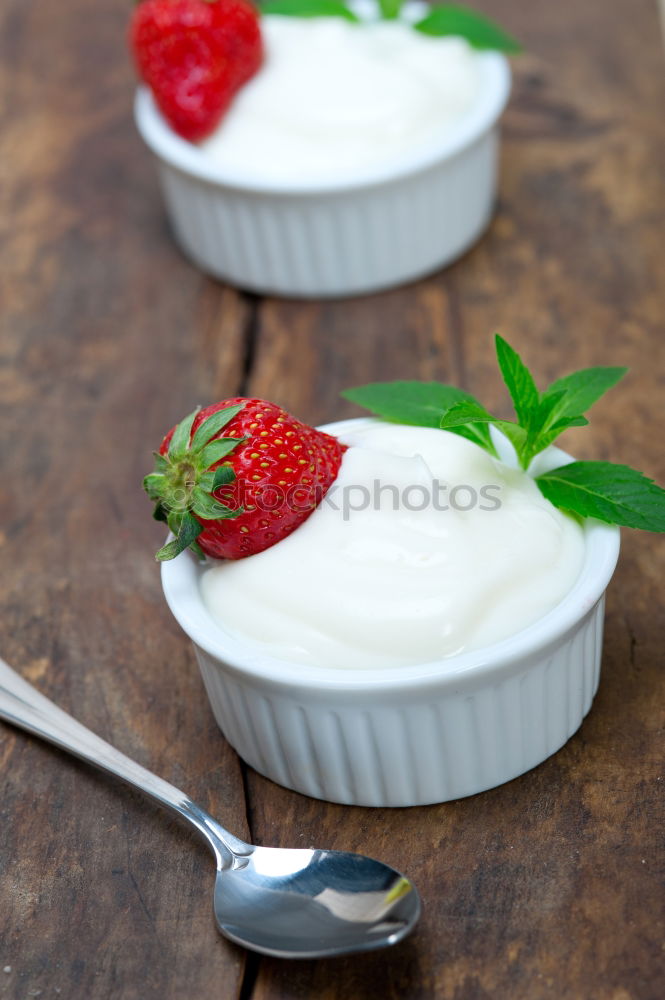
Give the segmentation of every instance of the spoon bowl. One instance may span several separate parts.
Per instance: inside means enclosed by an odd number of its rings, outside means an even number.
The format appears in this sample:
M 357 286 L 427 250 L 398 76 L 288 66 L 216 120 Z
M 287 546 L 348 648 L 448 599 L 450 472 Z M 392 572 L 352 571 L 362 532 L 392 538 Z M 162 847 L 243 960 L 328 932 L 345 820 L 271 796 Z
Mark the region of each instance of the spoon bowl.
M 414 926 L 420 913 L 419 895 L 409 880 L 387 865 L 358 854 L 324 850 L 267 848 L 249 845 L 230 833 L 182 792 L 121 753 L 56 706 L 0 659 L 0 718 L 27 731 L 132 784 L 191 824 L 205 838 L 215 857 L 217 868 L 213 907 L 218 928 L 227 938 L 253 951 L 284 958 L 316 958 L 385 947 L 399 942 Z
M 336 851 L 255 847 L 247 858 L 239 859 L 231 869 L 217 872 L 214 897 L 215 916 L 220 931 L 235 942 L 253 950 L 279 957 L 314 958 L 368 950 L 395 944 L 408 934 L 418 919 L 420 911 L 419 897 L 411 883 L 399 873 L 385 864 L 362 855 Z

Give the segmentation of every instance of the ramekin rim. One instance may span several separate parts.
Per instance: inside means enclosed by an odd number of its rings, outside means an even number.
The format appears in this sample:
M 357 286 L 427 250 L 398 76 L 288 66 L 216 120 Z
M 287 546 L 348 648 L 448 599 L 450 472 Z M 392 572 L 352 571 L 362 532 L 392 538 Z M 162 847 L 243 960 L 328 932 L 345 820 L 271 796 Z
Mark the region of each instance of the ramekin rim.
M 596 605 L 603 595 L 616 567 L 620 544 L 620 529 L 588 518 L 584 523 L 585 557 L 582 570 L 572 589 L 556 607 L 526 628 L 496 643 L 458 655 L 402 667 L 357 669 L 319 667 L 287 661 L 261 652 L 242 640 L 226 633 L 209 615 L 196 582 L 202 569 L 186 551 L 172 561 L 162 563 L 161 578 L 165 598 L 172 613 L 189 638 L 212 658 L 223 663 L 233 671 L 276 686 L 323 692 L 393 691 L 426 687 L 435 684 L 438 688 L 476 682 L 494 676 L 553 646 L 561 644 L 569 633 Z M 321 430 L 343 433 L 344 426 L 364 422 L 366 418 L 322 425 Z M 192 617 L 182 597 L 183 580 L 185 593 L 205 621 L 205 629 Z M 567 453 L 552 449 L 569 459 Z
M 505 108 L 510 94 L 511 72 L 507 58 L 499 51 L 478 52 L 482 73 L 482 83 L 478 97 L 467 114 L 448 129 L 440 139 L 379 167 L 366 167 L 337 179 L 324 176 L 304 181 L 293 181 L 288 177 L 271 180 L 248 180 L 237 172 L 221 170 L 195 145 L 175 134 L 161 115 L 148 88 L 144 84 L 137 87 L 134 104 L 135 123 L 143 140 L 156 156 L 181 172 L 216 187 L 259 195 L 306 196 L 310 195 L 344 193 L 371 187 L 377 187 L 414 175 L 457 156 L 492 128 Z

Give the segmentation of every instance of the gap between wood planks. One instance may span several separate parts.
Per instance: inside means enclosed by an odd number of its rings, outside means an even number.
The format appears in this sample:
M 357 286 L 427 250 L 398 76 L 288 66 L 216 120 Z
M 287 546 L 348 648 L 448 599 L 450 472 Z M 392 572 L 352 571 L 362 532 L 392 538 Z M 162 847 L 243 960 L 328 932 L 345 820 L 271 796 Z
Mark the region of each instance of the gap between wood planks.
M 237 395 L 241 397 L 247 396 L 257 354 L 258 334 L 260 319 L 261 297 L 251 292 L 240 292 L 247 305 L 248 312 L 245 328 L 243 332 L 244 350 Z M 252 1000 L 259 972 L 262 956 L 250 951 L 245 952 L 245 961 L 237 1000 Z M 240 757 L 239 761 L 242 783 L 246 821 L 250 842 L 255 843 L 253 817 L 253 809 L 249 791 L 248 766 Z
M 254 364 L 256 357 L 261 301 L 261 297 L 255 293 L 247 292 L 240 293 L 247 305 L 248 315 L 244 332 L 244 350 L 240 380 L 237 394 L 242 397 L 246 396 L 248 392 L 248 387 L 252 376 Z

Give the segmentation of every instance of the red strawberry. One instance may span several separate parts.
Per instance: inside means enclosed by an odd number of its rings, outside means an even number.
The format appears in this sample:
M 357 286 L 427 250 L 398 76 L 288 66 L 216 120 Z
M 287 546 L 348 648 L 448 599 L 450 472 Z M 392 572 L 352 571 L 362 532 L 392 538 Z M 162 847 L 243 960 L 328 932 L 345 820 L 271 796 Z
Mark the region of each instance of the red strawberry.
M 134 56 L 139 76 L 148 84 L 161 111 L 178 134 L 192 141 L 201 140 L 215 128 L 239 88 L 258 70 L 263 58 L 263 49 L 257 12 L 246 0 L 145 0 L 134 9 L 129 28 L 129 44 Z
M 333 437 L 300 422 L 275 404 L 258 399 L 232 398 L 193 412 L 167 434 L 157 454 L 155 471 L 144 479 L 144 489 L 156 504 L 154 517 L 167 522 L 176 537 L 156 554 L 159 560 L 172 558 L 188 547 L 214 557 L 237 559 L 260 552 L 284 538 L 308 518 L 336 478 L 345 446 Z

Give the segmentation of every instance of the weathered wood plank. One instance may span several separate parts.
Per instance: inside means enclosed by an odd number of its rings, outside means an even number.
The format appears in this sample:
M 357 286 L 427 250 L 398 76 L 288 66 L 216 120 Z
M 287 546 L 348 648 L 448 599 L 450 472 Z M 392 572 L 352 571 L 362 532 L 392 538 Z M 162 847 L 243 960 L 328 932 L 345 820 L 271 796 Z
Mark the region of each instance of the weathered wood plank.
M 0 379 L 2 478 L 0 485 L 0 611 L 3 656 L 48 695 L 130 755 L 183 788 L 240 834 L 247 835 L 241 769 L 214 724 L 188 643 L 166 609 L 152 552 L 161 537 L 139 485 L 163 432 L 193 404 L 240 389 L 249 313 L 246 299 L 203 278 L 183 260 L 168 238 L 152 166 L 130 123 L 132 76 L 122 41 L 127 7 L 109 2 L 90 7 L 78 0 L 54 6 L 13 2 L 3 6 L 0 91 L 7 100 L 0 135 L 2 171 L 3 307 Z M 125 1000 L 210 995 L 238 996 L 245 955 L 219 937 L 212 916 L 213 866 L 205 848 L 165 813 L 128 789 L 2 725 L 0 815 L 0 992 L 3 997 L 53 996 Z
M 44 690 L 103 735 L 195 796 L 241 834 L 246 833 L 240 769 L 212 722 L 187 643 L 167 614 L 148 552 L 158 539 L 137 486 L 158 435 L 192 405 L 239 391 L 252 358 L 248 337 L 257 303 L 203 279 L 183 261 L 168 239 L 149 162 L 129 122 L 130 73 L 120 45 L 126 9 L 105 1 L 87 18 L 80 0 L 62 6 L 10 3 L 3 14 L 1 83 L 7 110 L 0 131 L 0 161 L 10 168 L 0 218 L 4 243 L 0 442 L 3 456 L 0 596 L 4 655 Z M 631 380 L 598 408 L 593 427 L 568 438 L 580 455 L 622 458 L 665 480 L 658 406 L 665 372 L 662 346 L 663 88 L 659 28 L 652 0 L 523 5 L 514 0 L 487 0 L 485 6 L 528 44 L 507 124 L 501 202 L 493 230 L 481 245 L 447 273 L 381 296 L 324 305 L 271 301 L 260 313 L 249 390 L 278 399 L 306 419 L 322 421 L 355 412 L 337 399 L 340 387 L 371 378 L 436 377 L 464 384 L 493 405 L 506 406 L 488 346 L 488 334 L 498 327 L 522 349 L 542 380 L 568 367 L 598 362 L 631 364 Z M 324 963 L 259 962 L 256 999 L 287 997 L 492 997 L 651 1000 L 662 995 L 662 900 L 657 883 L 662 804 L 659 769 L 662 726 L 662 553 L 650 537 L 628 536 L 610 599 L 602 686 L 590 718 L 562 752 L 531 774 L 479 797 L 424 810 L 374 811 L 320 805 L 248 773 L 252 832 L 263 843 L 331 845 L 373 853 L 410 872 L 423 890 L 427 909 L 419 934 L 392 952 Z M 135 795 L 35 742 L 3 728 L 0 954 L 1 995 L 118 998 L 238 994 L 244 956 L 217 937 L 210 912 L 211 867 L 203 849 L 163 814 Z
M 352 302 L 304 305 L 269 300 L 263 305 L 251 391 L 279 399 L 305 419 L 328 420 L 356 412 L 337 398 L 341 387 L 379 378 L 433 377 L 460 382 L 490 405 L 509 410 L 506 394 L 497 376 L 490 336 L 497 328 L 524 353 L 541 382 L 579 366 L 627 363 L 631 377 L 598 407 L 590 428 L 568 434 L 567 444 L 582 457 L 612 458 L 643 468 L 664 482 L 662 403 L 665 362 L 662 244 L 665 206 L 662 51 L 656 7 L 649 2 L 531 4 L 528 12 L 517 0 L 489 0 L 484 6 L 524 39 L 529 52 L 518 65 L 514 96 L 507 118 L 498 215 L 487 238 L 452 269 L 398 292 Z M 578 734 L 552 759 L 511 784 L 459 802 L 413 810 L 350 809 L 316 802 L 283 790 L 249 771 L 251 831 L 259 842 L 327 845 L 374 854 L 409 872 L 422 890 L 426 908 L 421 928 L 412 939 L 389 953 L 293 966 L 261 960 L 254 1000 L 285 998 L 456 998 L 510 997 L 514 1000 L 658 1000 L 664 982 L 662 868 L 662 733 L 665 722 L 661 641 L 665 618 L 660 594 L 665 555 L 660 539 L 626 532 L 620 568 L 610 590 L 602 682 L 593 710 Z

